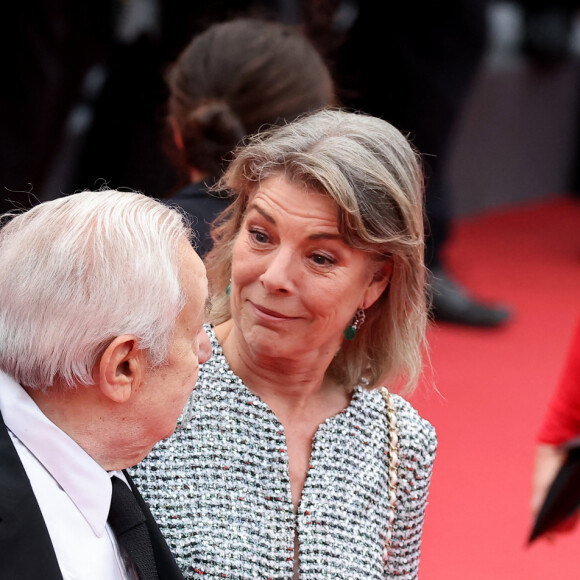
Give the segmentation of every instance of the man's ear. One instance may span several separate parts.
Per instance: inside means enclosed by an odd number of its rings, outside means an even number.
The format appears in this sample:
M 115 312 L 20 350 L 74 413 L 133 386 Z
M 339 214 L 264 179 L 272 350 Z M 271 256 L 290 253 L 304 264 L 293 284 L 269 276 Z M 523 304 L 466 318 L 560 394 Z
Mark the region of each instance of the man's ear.
M 122 335 L 114 339 L 107 347 L 97 363 L 94 370 L 96 384 L 104 395 L 113 402 L 122 403 L 127 401 L 133 392 L 139 388 L 144 376 L 144 361 L 143 352 L 138 349 L 138 338 L 132 335 Z
M 363 303 L 360 307 L 365 310 L 372 306 L 385 290 L 390 282 L 393 268 L 392 261 L 389 259 L 380 265 L 375 271 L 369 285 L 365 291 Z

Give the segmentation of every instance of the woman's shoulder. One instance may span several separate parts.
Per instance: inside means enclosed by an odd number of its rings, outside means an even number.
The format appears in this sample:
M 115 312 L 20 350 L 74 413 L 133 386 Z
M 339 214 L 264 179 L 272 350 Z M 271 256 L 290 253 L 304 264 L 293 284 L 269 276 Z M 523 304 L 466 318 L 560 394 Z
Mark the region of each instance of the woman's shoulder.
M 437 437 L 435 428 L 430 421 L 420 415 L 416 408 L 405 398 L 397 394 L 391 394 L 392 399 L 397 412 L 399 425 L 409 429 L 418 429 L 431 439 L 432 438 L 436 440 Z
M 436 429 L 428 420 L 421 416 L 411 403 L 400 395 L 391 395 L 396 413 L 399 444 L 399 457 L 401 461 L 408 459 L 419 469 L 423 468 L 430 472 L 434 462 L 438 444 Z

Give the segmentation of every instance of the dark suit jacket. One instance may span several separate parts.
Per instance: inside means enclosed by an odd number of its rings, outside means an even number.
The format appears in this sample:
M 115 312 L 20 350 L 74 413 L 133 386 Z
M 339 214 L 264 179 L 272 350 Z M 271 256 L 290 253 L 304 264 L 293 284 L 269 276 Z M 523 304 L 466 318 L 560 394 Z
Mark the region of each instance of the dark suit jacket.
M 0 413 L 0 578 L 8 580 L 62 580 L 62 576 L 46 525 L 29 480 Z M 160 580 L 183 580 L 183 577 L 158 527 L 145 503 L 128 474 L 124 472 L 147 518 L 147 523 L 153 546 Z
M 231 201 L 225 191 L 222 195 L 216 192 L 209 193 L 209 188 L 215 183 L 215 179 L 210 178 L 203 182 L 189 184 L 178 191 L 171 197 L 158 200 L 166 205 L 183 209 L 188 214 L 192 224 L 192 228 L 197 235 L 194 245 L 199 255 L 203 258 L 211 249 L 213 245 L 210 233 L 210 223 L 225 209 L 230 205 Z

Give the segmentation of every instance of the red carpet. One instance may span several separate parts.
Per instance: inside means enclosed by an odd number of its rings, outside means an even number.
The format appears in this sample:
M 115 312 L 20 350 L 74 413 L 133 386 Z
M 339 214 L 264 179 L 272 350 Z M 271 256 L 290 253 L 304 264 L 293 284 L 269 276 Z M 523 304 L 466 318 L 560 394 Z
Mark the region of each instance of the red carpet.
M 478 297 L 508 304 L 514 308 L 514 320 L 503 328 L 485 330 L 440 324 L 430 328 L 432 378 L 441 395 L 431 392 L 423 384 L 411 400 L 420 411 L 438 430 L 439 445 L 425 525 L 420 573 L 421 580 L 513 580 L 580 579 L 580 529 L 549 544 L 544 539 L 527 548 L 526 540 L 530 527 L 529 505 L 534 448 L 534 437 L 547 401 L 558 378 L 576 320 L 580 313 L 580 199 L 562 197 L 461 220 L 458 224 L 448 254 L 449 271 Z

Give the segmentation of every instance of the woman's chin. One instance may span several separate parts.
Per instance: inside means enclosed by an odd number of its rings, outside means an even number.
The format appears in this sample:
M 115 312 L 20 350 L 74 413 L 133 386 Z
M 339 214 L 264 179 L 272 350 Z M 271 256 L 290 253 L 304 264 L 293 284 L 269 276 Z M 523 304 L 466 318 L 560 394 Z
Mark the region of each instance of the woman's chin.
M 259 325 L 254 325 L 250 331 L 244 334 L 245 340 L 252 352 L 257 355 L 267 357 L 271 357 L 292 358 L 293 353 L 296 357 L 304 350 L 304 335 L 298 336 L 294 333 L 284 332 L 277 328 L 273 328 Z

